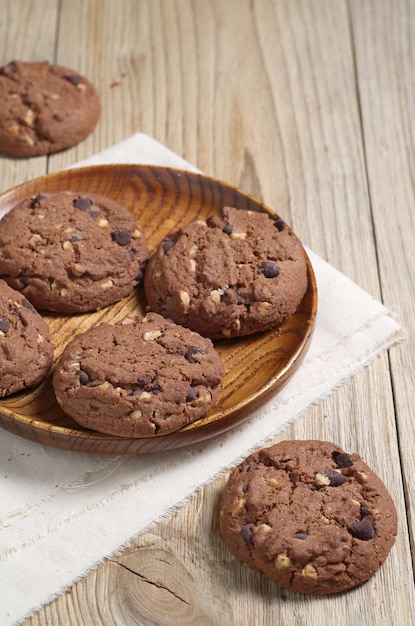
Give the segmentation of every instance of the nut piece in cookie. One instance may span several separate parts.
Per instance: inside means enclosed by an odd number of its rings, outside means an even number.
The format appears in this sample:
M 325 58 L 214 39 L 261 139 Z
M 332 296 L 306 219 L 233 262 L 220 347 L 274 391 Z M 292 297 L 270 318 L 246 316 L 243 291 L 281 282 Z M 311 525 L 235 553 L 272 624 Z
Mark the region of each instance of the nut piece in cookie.
M 347 590 L 364 582 L 374 575 L 386 558 L 394 542 L 397 531 L 397 516 L 393 501 L 382 481 L 357 454 L 348 454 L 331 442 L 311 441 L 284 441 L 254 453 L 232 471 L 222 496 L 220 519 L 221 536 L 229 549 L 240 561 L 264 574 L 277 584 L 292 591 L 313 594 L 329 594 Z
M 288 228 L 281 219 L 272 218 L 268 214 L 225 207 L 222 211 L 205 221 L 193 222 L 172 233 L 162 241 L 150 258 L 145 277 L 145 290 L 151 309 L 205 336 L 216 339 L 242 336 L 276 327 L 287 317 L 293 314 L 301 301 L 307 289 L 307 266 L 304 250 L 299 240 Z
M 143 318 L 135 318 L 113 325 L 101 324 L 74 338 L 65 349 L 60 359 L 53 378 L 53 385 L 58 402 L 66 413 L 83 427 L 105 433 L 123 437 L 148 437 L 168 434 L 205 416 L 214 405 L 220 392 L 224 370 L 222 362 L 211 341 L 154 313 L 149 313 Z
M 3 397 L 22 390 L 36 386 L 45 378 L 52 364 L 54 349 L 51 339 L 48 325 L 25 297 L 8 286 L 4 281 L 0 279 L 0 396 Z
M 148 257 L 147 243 L 142 229 L 128 210 L 111 199 L 95 194 L 82 194 L 69 191 L 48 194 L 40 193 L 19 203 L 0 222 L 0 275 L 12 287 L 22 292 L 37 309 L 69 313 L 86 312 L 96 310 L 113 303 L 128 295 L 142 281 L 144 267 Z
M 70 69 L 45 62 L 27 62 L 13 61 L 0 68 L 0 151 L 14 156 L 29 157 L 53 153 L 77 144 L 93 131 L 99 119 L 101 110 L 100 99 L 94 86 L 84 77 Z

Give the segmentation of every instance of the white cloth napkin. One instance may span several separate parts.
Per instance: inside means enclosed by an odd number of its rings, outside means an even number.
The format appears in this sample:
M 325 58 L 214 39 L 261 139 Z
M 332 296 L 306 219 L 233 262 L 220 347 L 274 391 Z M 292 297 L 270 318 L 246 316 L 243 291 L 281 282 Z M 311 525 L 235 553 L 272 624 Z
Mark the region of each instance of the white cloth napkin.
M 246 422 L 217 438 L 181 450 L 141 456 L 98 456 L 50 448 L 24 439 L 4 431 L 0 431 L 0 625 L 15 624 L 54 598 L 108 556 L 120 551 L 133 537 L 159 520 L 172 508 L 184 503 L 195 490 L 212 480 L 260 444 L 264 443 L 287 423 L 299 417 L 309 405 L 323 398 L 366 365 L 377 355 L 406 335 L 394 314 L 309 250 L 319 289 L 319 307 L 314 338 L 302 365 L 284 389 L 273 397 Z M 149 136 L 138 134 L 76 165 L 112 163 L 149 163 L 197 171 L 195 168 Z

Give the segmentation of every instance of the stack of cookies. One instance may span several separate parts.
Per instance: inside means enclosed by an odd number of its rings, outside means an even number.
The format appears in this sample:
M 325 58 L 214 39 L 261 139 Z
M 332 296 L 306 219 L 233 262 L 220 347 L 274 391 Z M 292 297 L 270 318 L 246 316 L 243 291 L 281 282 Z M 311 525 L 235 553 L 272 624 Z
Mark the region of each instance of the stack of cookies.
M 19 203 L 0 221 L 0 295 L 2 299 L 2 339 L 0 396 L 39 384 L 52 366 L 51 339 L 38 310 L 73 315 L 111 306 L 143 283 L 150 313 L 142 319 L 126 319 L 123 323 L 93 328 L 72 340 L 62 355 L 52 379 L 57 399 L 63 410 L 84 427 L 117 436 L 134 437 L 168 434 L 206 415 L 215 404 L 221 389 L 225 369 L 213 341 L 244 336 L 274 328 L 295 311 L 307 288 L 307 265 L 301 244 L 283 222 L 264 213 L 254 213 L 227 207 L 207 221 L 194 222 L 163 239 L 150 258 L 144 231 L 127 208 L 110 199 L 90 193 L 83 195 L 67 191 L 44 194 L 40 188 L 38 194 Z M 100 116 L 100 100 L 94 87 L 87 79 L 70 69 L 46 62 L 11 62 L 0 69 L 0 151 L 14 156 L 27 157 L 49 154 L 72 146 L 92 132 Z M 30 306 L 40 341 L 29 350 L 28 314 L 22 314 Z M 31 374 L 22 376 L 22 368 Z
M 282 221 L 266 214 L 226 207 L 206 221 L 196 221 L 168 235 L 150 256 L 144 231 L 128 209 L 111 199 L 91 193 L 83 195 L 69 191 L 45 194 L 40 189 L 37 195 L 21 201 L 0 221 L 0 275 L 2 279 L 5 305 L 11 301 L 10 290 L 30 305 L 41 321 L 39 310 L 69 315 L 90 312 L 109 306 L 130 295 L 139 284 L 144 285 L 149 311 L 144 318 L 128 318 L 117 324 L 102 324 L 74 338 L 63 352 L 53 376 L 53 384 L 57 400 L 65 412 L 85 428 L 120 437 L 141 437 L 169 434 L 207 415 L 218 399 L 225 371 L 214 341 L 244 336 L 274 328 L 295 311 L 307 288 L 307 264 L 301 243 Z M 6 348 L 11 337 L 8 330 L 3 332 L 4 353 L 8 370 L 15 364 L 15 379 L 21 377 L 19 349 L 11 360 Z M 51 368 L 51 352 L 40 377 L 36 360 L 32 359 L 36 377 L 24 379 L 20 390 L 37 384 Z M 0 393 L 5 396 L 16 388 L 4 382 Z M 46 342 L 39 342 L 39 350 L 45 348 Z M 4 313 L 4 328 L 8 324 Z

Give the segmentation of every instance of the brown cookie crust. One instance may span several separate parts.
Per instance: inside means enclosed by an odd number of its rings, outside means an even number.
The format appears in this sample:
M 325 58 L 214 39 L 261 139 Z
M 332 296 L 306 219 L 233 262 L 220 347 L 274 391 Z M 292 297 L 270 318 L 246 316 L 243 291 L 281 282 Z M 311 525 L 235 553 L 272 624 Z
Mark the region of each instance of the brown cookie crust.
M 143 318 L 133 318 L 114 325 L 102 324 L 75 338 L 65 349 L 53 377 L 53 384 L 58 402 L 66 413 L 85 428 L 122 437 L 144 437 L 168 434 L 206 415 L 215 403 L 220 392 L 224 370 L 222 362 L 211 341 L 154 313 L 149 313 Z
M 46 62 L 27 62 L 13 61 L 0 68 L 0 151 L 14 156 L 27 157 L 49 154 L 73 146 L 85 138 L 95 128 L 101 113 L 100 99 L 93 85 L 84 77 L 70 69 Z
M 210 338 L 238 337 L 273 328 L 294 313 L 307 288 L 307 269 L 304 251 L 298 239 L 281 220 L 273 219 L 267 214 L 241 210 L 226 206 L 222 211 L 206 221 L 194 222 L 173 233 L 163 240 L 151 257 L 146 271 L 145 290 L 150 306 L 153 310 Z
M 0 396 L 3 397 L 24 389 L 36 386 L 45 378 L 52 364 L 54 350 L 48 325 L 23 295 L 9 287 L 4 281 L 0 279 Z
M 229 550 L 243 563 L 260 571 L 280 586 L 298 592 L 313 594 L 329 594 L 346 590 L 366 581 L 376 572 L 386 558 L 394 542 L 397 531 L 397 517 L 394 504 L 383 482 L 357 454 L 348 454 L 335 444 L 329 442 L 311 441 L 285 441 L 252 454 L 231 473 L 222 497 L 220 520 L 220 532 Z
M 17 205 L 0 221 L 0 275 L 15 289 L 20 290 L 37 309 L 71 313 L 93 311 L 115 302 L 129 294 L 142 279 L 144 265 L 148 257 L 147 243 L 142 229 L 127 209 L 110 199 L 94 194 L 83 195 L 68 191 L 28 198 Z

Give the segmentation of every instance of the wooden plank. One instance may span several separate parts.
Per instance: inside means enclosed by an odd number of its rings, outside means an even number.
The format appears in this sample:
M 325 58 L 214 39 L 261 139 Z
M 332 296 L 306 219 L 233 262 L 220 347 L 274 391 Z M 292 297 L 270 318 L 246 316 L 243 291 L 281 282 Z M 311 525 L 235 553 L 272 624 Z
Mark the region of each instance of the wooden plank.
M 383 298 L 386 304 L 398 313 L 409 334 L 407 341 L 391 352 L 391 365 L 406 497 L 410 513 L 409 522 L 412 547 L 415 541 L 415 461 L 413 451 L 415 436 L 415 425 L 411 403 L 415 362 L 415 212 L 414 171 L 415 125 L 414 121 L 415 97 L 413 86 L 415 3 L 398 0 L 392 3 L 386 1 L 361 3 L 354 1 L 350 3 L 353 34 L 355 43 L 359 90 L 372 210 L 374 218 Z
M 158 14 L 157 2 L 139 2 L 124 0 L 118 5 L 110 0 L 94 1 L 74 0 L 70 2 L 62 2 L 60 18 L 59 41 L 57 56 L 60 64 L 75 68 L 86 75 L 96 87 L 101 99 L 102 109 L 101 118 L 95 130 L 85 141 L 69 150 L 50 157 L 50 171 L 57 171 L 110 146 L 137 132 L 147 132 L 154 135 L 156 115 L 158 126 L 164 127 L 166 116 L 165 104 L 167 88 L 163 79 L 164 65 L 164 56 L 160 55 L 162 75 L 156 74 L 160 82 L 160 90 L 155 94 L 155 71 L 151 64 L 153 60 L 153 47 L 158 45 L 158 39 L 162 36 L 157 27 L 154 35 L 151 29 L 152 13 Z

